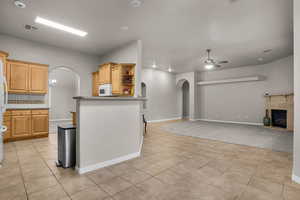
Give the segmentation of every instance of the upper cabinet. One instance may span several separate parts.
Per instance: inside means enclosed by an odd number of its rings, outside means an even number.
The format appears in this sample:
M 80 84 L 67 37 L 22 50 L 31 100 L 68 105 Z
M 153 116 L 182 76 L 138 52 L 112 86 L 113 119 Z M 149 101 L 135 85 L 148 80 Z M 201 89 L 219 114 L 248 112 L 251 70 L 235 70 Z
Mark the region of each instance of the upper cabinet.
M 98 72 L 94 72 L 93 75 L 93 96 L 98 96 L 98 86 L 104 84 L 112 84 L 112 94 L 116 95 L 129 96 L 133 96 L 134 94 L 135 78 L 135 64 L 127 63 L 123 63 L 119 64 L 115 63 L 107 63 L 102 65 L 101 65 Z M 98 82 L 94 80 L 98 78 Z
M 48 67 L 39 65 L 35 65 L 31 64 L 30 66 L 29 64 L 29 72 L 30 76 L 29 81 L 29 89 L 31 93 L 44 94 L 46 94 L 48 91 Z
M 108 63 L 101 65 L 99 68 L 99 82 L 100 86 L 102 84 L 111 84 L 112 82 L 112 77 L 111 70 L 114 65 L 117 65 L 113 63 Z
M 29 66 L 28 64 L 16 61 L 9 61 L 8 59 L 7 66 L 7 73 L 8 89 L 10 93 L 28 93 L 29 91 Z
M 99 79 L 98 76 L 99 73 L 97 72 L 93 72 L 92 75 L 92 96 L 98 96 Z
M 24 62 L 20 61 L 8 60 L 7 63 L 7 75 L 6 73 L 8 84 L 8 91 L 9 93 L 42 94 L 46 94 L 48 91 L 48 66 L 46 65 L 37 64 Z
M 0 52 L 0 60 L 2 61 L 3 65 L 3 71 L 5 77 L 6 75 L 7 68 L 6 65 L 6 60 L 8 56 L 8 53 L 1 51 Z

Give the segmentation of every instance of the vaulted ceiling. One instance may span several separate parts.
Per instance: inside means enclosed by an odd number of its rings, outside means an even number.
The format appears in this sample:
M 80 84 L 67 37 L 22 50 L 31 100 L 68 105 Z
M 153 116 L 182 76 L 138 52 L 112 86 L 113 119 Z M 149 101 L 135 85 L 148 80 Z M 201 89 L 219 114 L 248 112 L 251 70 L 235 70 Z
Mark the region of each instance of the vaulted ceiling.
M 148 67 L 155 61 L 161 69 L 167 69 L 170 64 L 176 72 L 183 72 L 197 70 L 203 70 L 203 62 L 206 56 L 205 49 L 212 48 L 212 58 L 219 60 L 229 60 L 222 68 L 262 64 L 293 54 L 293 21 L 292 12 L 293 4 L 292 0 L 141 0 L 141 6 L 136 8 L 129 3 L 133 0 L 40 0 L 23 0 L 28 6 L 24 9 L 15 7 L 12 0 L 6 0 L 0 2 L 0 32 L 22 38 L 47 44 L 71 49 L 90 54 L 101 55 L 128 42 L 139 39 L 143 41 L 143 66 Z M 36 16 L 39 16 L 87 31 L 87 37 L 82 38 L 33 23 Z M 24 24 L 31 24 L 38 27 L 38 31 L 28 31 L 24 29 Z M 273 49 L 268 53 L 262 53 L 267 49 Z

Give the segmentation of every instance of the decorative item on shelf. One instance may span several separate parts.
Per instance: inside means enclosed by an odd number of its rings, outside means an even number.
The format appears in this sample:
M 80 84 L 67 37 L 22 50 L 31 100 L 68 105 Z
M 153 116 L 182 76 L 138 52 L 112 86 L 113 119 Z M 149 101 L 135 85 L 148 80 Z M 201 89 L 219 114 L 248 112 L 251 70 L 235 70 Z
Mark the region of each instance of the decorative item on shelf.
M 266 114 L 264 118 L 263 117 L 263 122 L 264 126 L 270 126 L 271 124 L 271 120 L 269 116 L 269 111 L 270 110 L 266 109 Z
M 130 94 L 130 88 L 124 88 L 123 93 L 123 94 L 128 95 Z

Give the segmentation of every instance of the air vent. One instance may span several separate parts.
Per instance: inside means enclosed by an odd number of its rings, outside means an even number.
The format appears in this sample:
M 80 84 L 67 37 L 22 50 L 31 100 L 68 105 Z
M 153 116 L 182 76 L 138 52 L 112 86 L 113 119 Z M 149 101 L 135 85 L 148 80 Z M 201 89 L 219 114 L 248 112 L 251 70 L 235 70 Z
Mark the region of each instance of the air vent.
M 34 31 L 39 29 L 38 28 L 34 26 L 26 24 L 25 26 L 24 26 L 26 30 Z

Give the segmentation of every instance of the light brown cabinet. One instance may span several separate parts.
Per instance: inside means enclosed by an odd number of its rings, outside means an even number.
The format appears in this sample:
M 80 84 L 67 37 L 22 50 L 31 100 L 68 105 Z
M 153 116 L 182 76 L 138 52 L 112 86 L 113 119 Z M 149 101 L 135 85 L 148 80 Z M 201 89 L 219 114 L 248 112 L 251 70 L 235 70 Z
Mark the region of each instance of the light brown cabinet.
M 42 94 L 46 94 L 48 91 L 48 69 L 47 65 L 38 64 L 23 62 L 24 61 L 7 60 L 7 71 L 8 91 L 9 93 Z
M 98 81 L 100 85 L 103 84 L 108 84 L 112 83 L 112 73 L 111 68 L 115 65 L 117 64 L 114 63 L 108 63 L 101 65 L 99 68 L 99 75 L 98 77 L 99 81 Z
M 3 64 L 4 75 L 6 78 L 7 70 L 7 64 L 6 60 L 8 56 L 8 53 L 1 51 L 0 52 L 0 60 L 1 60 Z
M 48 68 L 44 66 L 36 65 L 31 64 L 30 66 L 29 64 L 29 76 L 30 74 L 29 81 L 29 89 L 30 93 L 45 94 L 48 92 Z
M 115 64 L 117 63 L 107 63 L 100 66 L 97 76 L 97 72 L 93 72 L 93 96 L 98 96 L 98 86 L 104 84 L 112 84 L 112 94 L 116 95 L 133 96 L 134 94 L 135 72 L 135 64 L 127 63 Z M 94 81 L 97 77 L 98 75 L 98 82 Z
M 48 115 L 49 114 L 41 114 L 39 115 L 32 115 L 32 120 L 31 118 L 32 124 L 32 134 L 35 135 L 42 135 L 47 134 L 49 129 L 49 125 L 48 120 L 49 122 Z
M 122 69 L 121 65 L 115 65 L 114 67 L 113 65 L 111 72 L 112 70 L 112 93 L 115 94 L 121 94 L 122 92 Z
M 12 138 L 20 138 L 27 137 L 31 135 L 31 116 L 29 115 L 18 115 L 16 116 L 12 116 L 12 134 Z
M 10 93 L 27 93 L 29 90 L 29 65 L 25 63 L 14 61 L 8 61 L 7 64 L 7 73 L 8 89 Z
M 4 124 L 8 126 L 8 130 L 6 132 L 4 136 L 4 140 L 5 142 L 18 140 L 34 138 L 39 137 L 47 137 L 49 132 L 49 119 L 48 110 L 44 109 L 40 110 L 10 110 L 5 113 L 4 118 L 5 123 Z
M 98 96 L 98 92 L 99 82 L 98 83 L 99 79 L 99 73 L 97 72 L 93 72 L 92 75 L 92 96 Z

